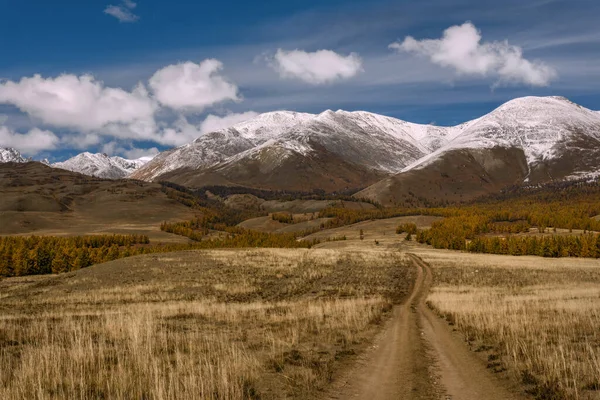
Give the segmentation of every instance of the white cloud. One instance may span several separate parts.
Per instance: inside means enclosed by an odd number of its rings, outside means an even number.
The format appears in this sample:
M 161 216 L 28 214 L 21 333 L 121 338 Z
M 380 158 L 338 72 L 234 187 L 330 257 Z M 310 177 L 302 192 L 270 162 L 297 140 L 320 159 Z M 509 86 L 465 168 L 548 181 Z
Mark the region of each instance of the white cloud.
M 259 114 L 253 111 L 249 111 L 242 113 L 230 113 L 226 115 L 222 116 L 212 115 L 208 115 L 200 125 L 199 128 L 200 132 L 203 134 L 220 130 L 225 129 L 242 122 L 252 119 L 259 115 Z
M 121 5 L 116 6 L 114 5 L 110 5 L 105 8 L 104 13 L 112 16 L 116 18 L 121 22 L 129 23 L 138 21 L 140 17 L 136 15 L 131 11 L 136 8 L 137 5 L 138 4 L 130 0 L 123 0 Z
M 26 133 L 17 133 L 5 126 L 0 126 L 0 146 L 5 147 L 11 147 L 15 148 L 22 153 L 30 156 L 35 155 L 42 151 L 55 149 L 59 143 L 59 138 L 52 132 L 35 128 L 32 129 Z
M 239 101 L 237 86 L 219 74 L 224 65 L 217 59 L 207 59 L 198 64 L 191 62 L 187 62 L 168 66 L 158 71 L 150 78 L 149 83 L 157 100 L 163 105 L 179 111 L 194 111 L 199 112 L 212 105 L 226 101 Z
M 119 140 L 152 141 L 164 145 L 180 145 L 196 138 L 208 129 L 216 129 L 253 117 L 255 113 L 231 114 L 220 117 L 210 115 L 202 125 L 191 125 L 182 116 L 172 127 L 164 128 L 156 122 L 155 113 L 161 110 L 161 105 L 169 106 L 183 113 L 190 110 L 197 111 L 226 100 L 239 100 L 237 87 L 218 74 L 223 64 L 217 60 L 206 60 L 199 64 L 190 62 L 168 66 L 156 72 L 150 80 L 156 98 L 151 95 L 143 84 L 139 83 L 132 91 L 108 87 L 90 75 L 79 76 L 68 74 L 47 78 L 37 75 L 23 78 L 19 81 L 0 81 L 0 103 L 12 104 L 41 124 L 61 128 L 61 144 L 74 148 L 83 149 L 102 144 L 107 136 Z
M 116 141 L 111 141 L 106 143 L 101 147 L 100 151 L 110 156 L 117 155 L 122 156 L 127 159 L 134 160 L 141 158 L 152 158 L 158 154 L 159 150 L 155 147 L 145 149 L 137 148 L 130 143 L 126 144 L 120 143 Z
M 279 48 L 275 55 L 269 61 L 270 66 L 283 78 L 290 78 L 299 79 L 308 83 L 319 85 L 353 77 L 362 71 L 362 60 L 355 52 L 345 56 L 330 50 L 321 50 L 314 52 L 308 52 L 300 50 L 285 51 Z
M 91 133 L 86 134 L 66 134 L 61 136 L 61 145 L 71 148 L 83 150 L 87 149 L 92 146 L 96 146 L 102 142 L 102 139 L 99 135 Z
M 136 159 L 145 158 L 150 159 L 157 155 L 160 151 L 155 147 L 145 149 L 141 149 L 133 147 L 127 150 L 123 150 L 122 153 L 125 158 L 134 160 Z
M 551 67 L 540 61 L 530 61 L 524 58 L 522 49 L 517 46 L 511 45 L 506 41 L 482 42 L 482 35 L 472 23 L 468 22 L 459 26 L 453 26 L 445 30 L 442 39 L 428 39 L 418 40 L 409 36 L 405 38 L 403 42 L 396 42 L 389 45 L 390 48 L 400 51 L 414 53 L 426 56 L 434 63 L 443 67 L 453 68 L 457 73 L 467 75 L 494 76 L 498 78 L 498 84 L 515 83 L 522 83 L 533 86 L 547 86 L 557 75 L 556 71 Z
M 193 124 L 190 124 L 185 116 L 181 115 L 179 117 L 171 126 L 164 128 L 161 132 L 160 138 L 158 142 L 164 145 L 171 146 L 180 146 L 191 142 L 203 134 L 201 133 L 200 127 Z
M 258 113 L 251 111 L 241 113 L 230 113 L 224 116 L 209 115 L 198 125 L 190 123 L 184 115 L 180 115 L 173 125 L 162 130 L 159 137 L 156 141 L 164 145 L 176 146 L 180 146 L 191 142 L 203 135 L 212 132 L 228 128 L 234 125 L 256 117 Z
M 102 145 L 101 150 L 101 152 L 111 156 L 115 153 L 119 145 L 116 141 L 112 141 Z
M 87 75 L 78 76 L 65 74 L 54 78 L 44 78 L 38 75 L 28 78 L 23 78 L 18 82 L 8 81 L 0 84 L 0 103 L 12 104 L 31 116 L 40 119 L 43 123 L 54 126 L 85 131 L 101 130 L 112 124 L 133 124 L 151 120 L 156 109 L 156 104 L 149 96 L 144 86 L 140 84 L 130 92 L 117 88 L 105 87 L 102 82 L 95 80 L 93 76 Z

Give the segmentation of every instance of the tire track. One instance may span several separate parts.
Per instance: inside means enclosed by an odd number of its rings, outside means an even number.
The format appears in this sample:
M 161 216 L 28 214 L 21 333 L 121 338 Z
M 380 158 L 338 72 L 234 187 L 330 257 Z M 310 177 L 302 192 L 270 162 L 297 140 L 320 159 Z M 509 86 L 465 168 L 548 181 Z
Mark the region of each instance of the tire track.
M 326 399 L 354 399 L 377 400 L 398 399 L 517 400 L 526 398 L 508 391 L 503 383 L 493 377 L 478 358 L 468 350 L 466 346 L 454 337 L 446 324 L 426 306 L 426 299 L 432 283 L 432 275 L 430 267 L 414 254 L 406 254 L 417 270 L 417 276 L 410 295 L 402 304 L 395 307 L 392 315 L 376 339 L 372 348 L 360 358 L 355 367 L 335 382 L 325 394 Z

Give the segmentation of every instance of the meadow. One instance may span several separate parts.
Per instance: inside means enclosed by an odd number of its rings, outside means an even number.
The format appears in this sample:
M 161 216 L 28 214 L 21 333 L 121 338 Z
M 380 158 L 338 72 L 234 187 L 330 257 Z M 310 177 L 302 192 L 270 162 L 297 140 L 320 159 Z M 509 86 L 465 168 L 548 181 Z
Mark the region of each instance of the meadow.
M 196 251 L 138 256 L 63 274 L 9 278 L 0 283 L 0 399 L 102 399 L 250 399 L 311 398 L 330 382 L 338 370 L 366 347 L 391 309 L 408 291 L 414 270 L 406 265 L 399 253 L 388 253 L 381 250 L 351 251 L 286 249 Z
M 591 259 L 569 259 L 551 260 L 534 257 L 516 257 L 463 254 L 454 252 L 425 250 L 420 256 L 432 265 L 434 285 L 427 303 L 458 331 L 472 350 L 481 354 L 491 372 L 507 374 L 522 385 L 528 393 L 537 399 L 600 399 L 600 277 L 600 263 Z

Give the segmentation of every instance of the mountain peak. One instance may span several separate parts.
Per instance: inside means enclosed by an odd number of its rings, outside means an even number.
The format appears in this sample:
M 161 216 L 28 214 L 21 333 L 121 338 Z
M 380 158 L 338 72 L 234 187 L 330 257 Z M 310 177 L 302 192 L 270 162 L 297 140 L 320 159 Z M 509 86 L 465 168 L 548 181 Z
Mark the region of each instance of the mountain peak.
M 23 157 L 19 151 L 13 148 L 9 147 L 0 147 L 0 163 L 6 163 L 11 162 L 24 163 L 30 161 Z

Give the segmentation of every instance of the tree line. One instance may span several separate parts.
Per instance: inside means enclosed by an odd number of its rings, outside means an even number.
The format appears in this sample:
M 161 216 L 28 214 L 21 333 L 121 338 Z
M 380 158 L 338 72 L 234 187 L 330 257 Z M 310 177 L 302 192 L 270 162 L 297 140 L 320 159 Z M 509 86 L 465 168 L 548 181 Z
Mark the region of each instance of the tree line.
M 0 276 L 6 277 L 66 272 L 87 267 L 91 265 L 114 260 L 120 258 L 143 253 L 154 250 L 146 246 L 149 242 L 149 238 L 144 235 L 99 235 L 97 236 L 69 237 L 41 237 L 37 236 L 25 237 L 0 237 Z
M 497 237 L 478 237 L 474 239 L 466 244 L 466 250 L 470 252 L 511 255 L 519 256 L 522 255 L 532 255 L 544 257 L 583 257 L 600 258 L 600 235 L 589 233 L 584 234 L 564 236 L 555 235 L 518 237 L 519 236 Z
M 418 232 L 417 241 L 440 248 L 485 253 L 521 255 L 536 255 L 548 257 L 599 257 L 597 232 L 600 232 L 600 219 L 595 217 L 600 216 L 600 186 L 597 181 L 587 182 L 578 181 L 531 188 L 523 188 L 484 199 L 472 204 L 447 208 L 447 218 L 433 224 L 430 229 Z M 556 228 L 568 230 L 571 234 L 574 230 L 582 230 L 583 234 L 555 235 Z M 544 236 L 524 234 L 529 232 L 536 227 L 538 233 L 550 233 Z M 503 237 L 489 237 L 490 233 Z

